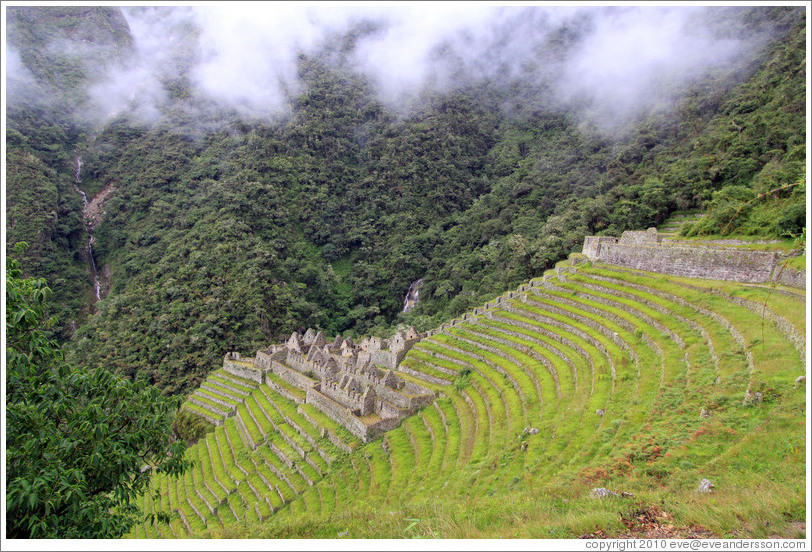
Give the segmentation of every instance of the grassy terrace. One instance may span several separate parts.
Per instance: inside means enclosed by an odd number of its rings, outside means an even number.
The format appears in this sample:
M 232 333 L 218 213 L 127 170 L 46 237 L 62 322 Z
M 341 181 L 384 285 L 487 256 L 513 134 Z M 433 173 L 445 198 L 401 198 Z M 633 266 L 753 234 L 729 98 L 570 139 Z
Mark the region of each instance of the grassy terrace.
M 235 415 L 188 449 L 187 453 L 194 462 L 193 467 L 180 479 L 157 475 L 151 485 L 160 500 L 152 501 L 148 493 L 140 504 L 145 513 L 166 512 L 169 516 L 169 523 L 144 523 L 134 528 L 130 536 L 136 538 L 162 537 L 183 538 L 190 534 L 201 536 L 220 536 L 236 525 L 259 523 L 283 509 L 332 469 L 326 459 L 339 460 L 348 455 L 329 440 L 327 433 L 322 434 L 322 426 L 349 449 L 358 449 L 359 441 L 342 427 L 308 405 L 301 405 L 274 392 L 270 386 L 243 384 L 241 379 L 219 371 L 213 374 L 215 381 L 233 395 L 242 397 L 242 401 L 234 404 Z M 328 508 L 333 511 L 336 490 L 332 489 L 333 497 Z M 194 411 L 194 404 L 187 402 L 184 408 Z M 206 389 L 195 397 L 206 397 Z
M 234 406 L 235 415 L 187 451 L 196 466 L 179 481 L 158 475 L 151 484 L 157 498 L 147 496 L 139 503 L 145 512 L 169 513 L 169 524 L 141 524 L 130 535 L 136 538 L 221 537 L 400 538 L 406 536 L 572 538 L 601 527 L 616 535 L 628 529 L 621 521 L 626 511 L 656 508 L 668 512 L 675 527 L 700 526 L 714 536 L 793 534 L 792 519 L 801 519 L 805 506 L 804 387 L 794 383 L 804 373 L 805 331 L 804 294 L 767 287 L 669 277 L 589 264 L 559 275 L 478 315 L 419 342 L 406 356 L 404 378 L 434 390 L 438 399 L 382 437 L 366 445 L 304 400 L 303 394 L 278 377 L 260 386 L 231 381 L 229 375 L 213 372 L 210 385 L 240 399 Z M 597 501 L 587 498 L 593 486 L 633 493 L 634 498 Z M 718 486 L 712 495 L 698 495 L 694 489 L 704 476 Z M 761 402 L 745 401 L 747 391 L 761 393 Z
M 223 369 L 219 369 L 212 372 L 202 386 L 195 391 L 183 405 L 184 409 L 196 414 L 213 423 L 220 424 L 250 395 L 257 384 L 253 381 L 238 377 L 228 373 Z

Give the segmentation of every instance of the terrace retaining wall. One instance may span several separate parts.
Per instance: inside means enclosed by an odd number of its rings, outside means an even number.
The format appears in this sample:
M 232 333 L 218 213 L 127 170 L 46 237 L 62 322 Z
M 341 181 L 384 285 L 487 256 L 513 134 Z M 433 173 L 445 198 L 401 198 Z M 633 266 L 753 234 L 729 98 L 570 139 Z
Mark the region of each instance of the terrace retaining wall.
M 766 283 L 775 280 L 784 285 L 805 288 L 805 271 L 786 269 L 779 272 L 781 256 L 776 252 L 727 247 L 701 246 L 675 243 L 671 241 L 662 241 L 653 228 L 645 232 L 624 232 L 621 238 L 592 236 L 585 237 L 582 252 L 590 260 L 652 272 L 688 277 L 752 283 Z

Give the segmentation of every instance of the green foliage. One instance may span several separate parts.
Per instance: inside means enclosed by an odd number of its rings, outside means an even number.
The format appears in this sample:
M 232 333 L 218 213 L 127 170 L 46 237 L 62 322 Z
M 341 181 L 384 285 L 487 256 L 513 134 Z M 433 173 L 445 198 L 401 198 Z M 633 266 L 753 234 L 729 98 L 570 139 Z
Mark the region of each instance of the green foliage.
M 798 215 L 805 206 L 805 185 L 795 185 L 804 175 L 806 151 L 805 142 L 806 118 L 802 99 L 805 95 L 803 23 L 796 23 L 784 41 L 777 42 L 768 52 L 761 68 L 751 79 L 737 88 L 697 141 L 694 149 L 705 177 L 687 185 L 706 201 L 710 193 L 715 194 L 709 204 L 703 205 L 708 211 L 708 220 L 691 231 L 690 235 L 735 233 L 778 237 L 788 230 L 797 233 L 805 224 L 805 218 Z M 713 190 L 736 189 L 736 198 L 720 199 Z M 758 199 L 758 203 L 748 204 L 745 191 Z
M 61 322 L 55 329 L 60 340 L 68 339 L 71 333 L 71 321 L 77 322 L 86 315 L 91 294 L 88 285 L 91 280 L 86 271 L 85 249 L 87 237 L 82 220 L 82 199 L 73 189 L 69 178 L 49 167 L 36 152 L 28 148 L 8 146 L 6 158 L 7 163 L 6 182 L 7 199 L 6 210 L 8 223 L 6 253 L 12 253 L 11 244 L 24 241 L 31 245 L 17 256 L 25 274 L 36 274 L 47 279 L 51 283 L 54 293 L 47 315 L 56 315 Z
M 6 323 L 6 397 L 7 535 L 11 538 L 112 538 L 127 532 L 137 518 L 137 509 L 133 501 L 146 489 L 153 470 L 165 473 L 181 473 L 185 468 L 182 442 L 172 442 L 169 432 L 178 401 L 162 398 L 159 390 L 144 383 L 123 380 L 104 369 L 71 368 L 65 362 L 61 351 L 48 334 L 43 316 L 50 291 L 44 279 L 22 278 L 18 262 L 10 257 L 7 262 L 6 289 L 7 318 Z
M 180 410 L 175 418 L 172 428 L 173 433 L 179 439 L 183 440 L 188 447 L 193 444 L 213 430 L 214 426 L 199 416 L 185 410 Z
M 456 390 L 461 391 L 470 384 L 471 376 L 471 369 L 466 367 L 459 371 L 458 376 L 453 380 L 453 385 Z

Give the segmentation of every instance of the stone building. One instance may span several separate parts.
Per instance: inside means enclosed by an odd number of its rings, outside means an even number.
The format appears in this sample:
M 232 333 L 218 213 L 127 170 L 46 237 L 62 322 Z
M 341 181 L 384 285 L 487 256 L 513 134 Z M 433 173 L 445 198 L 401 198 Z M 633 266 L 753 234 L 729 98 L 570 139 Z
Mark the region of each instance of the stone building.
M 403 419 L 417 412 L 421 407 L 431 404 L 435 397 L 433 391 L 398 376 L 396 369 L 405 354 L 421 337 L 413 328 L 405 332 L 399 332 L 388 341 L 375 337 L 366 338 L 356 345 L 351 338 L 336 337 L 329 343 L 324 334 L 308 329 L 304 336 L 295 331 L 284 343 L 258 351 L 254 359 L 243 359 L 236 353 L 229 353 L 224 360 L 224 368 L 234 374 L 268 384 L 290 399 L 302 401 L 299 395 L 286 392 L 286 386 L 292 386 L 305 392 L 304 402 L 312 404 L 365 442 L 399 425 Z

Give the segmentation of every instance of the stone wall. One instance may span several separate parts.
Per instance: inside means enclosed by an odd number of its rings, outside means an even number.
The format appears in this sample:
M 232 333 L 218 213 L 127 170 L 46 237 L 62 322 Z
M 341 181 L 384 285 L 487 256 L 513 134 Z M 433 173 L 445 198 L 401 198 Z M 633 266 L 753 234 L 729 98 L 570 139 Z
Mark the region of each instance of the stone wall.
M 404 417 L 404 413 L 405 409 L 397 407 L 397 406 L 383 400 L 379 400 L 377 405 L 377 410 L 380 416 L 385 419 L 392 418 L 399 418 Z
M 266 382 L 269 387 L 282 396 L 296 403 L 300 404 L 304 402 L 301 397 L 289 391 L 282 386 L 277 384 L 276 382 L 268 378 Z
M 650 228 L 645 231 L 624 231 L 621 236 L 619 243 L 623 244 L 634 245 L 655 244 L 660 243 L 660 238 L 656 229 L 657 228 Z
M 787 267 L 781 268 L 780 266 L 776 268 L 774 279 L 780 284 L 792 287 L 805 289 L 806 285 L 806 270 L 798 270 Z
M 372 364 L 382 366 L 388 369 L 395 369 L 398 361 L 397 357 L 391 351 L 378 349 L 380 350 L 369 351 L 370 361 Z
M 385 401 L 399 408 L 407 409 L 411 407 L 411 402 L 410 398 L 398 392 L 391 390 L 384 386 L 375 387 L 376 393 Z M 381 416 L 385 416 L 382 412 Z
M 253 363 L 253 359 L 247 360 L 241 359 L 238 353 L 227 353 L 224 359 L 223 366 L 226 371 L 238 377 L 255 381 L 260 384 L 264 383 L 264 379 L 262 371 L 255 368 Z
M 285 358 L 285 351 L 277 351 L 273 352 L 258 350 L 254 359 L 254 367 L 264 373 L 272 371 L 272 362 L 275 361 L 279 362 Z
M 306 355 L 298 352 L 288 351 L 287 356 L 282 359 L 288 366 L 301 372 L 305 372 L 312 369 L 311 363 L 306 360 Z
M 768 282 L 778 259 L 778 254 L 774 252 L 757 251 L 738 249 L 720 249 L 705 247 L 674 246 L 630 245 L 618 244 L 602 244 L 599 260 L 608 263 L 648 271 L 690 277 L 756 283 Z
M 316 384 L 316 380 L 310 378 L 301 373 L 286 366 L 275 360 L 274 359 L 271 363 L 273 373 L 297 388 L 302 389 L 306 389 Z
M 307 388 L 306 402 L 314 406 L 331 418 L 345 427 L 351 433 L 363 441 L 367 443 L 370 439 L 367 427 L 362 421 L 353 415 L 351 411 L 323 394 L 313 387 Z
M 449 385 L 453 382 L 435 376 L 414 370 L 406 366 L 402 365 L 399 367 L 399 371 L 435 384 L 440 385 Z
M 371 425 L 367 429 L 367 437 L 365 441 L 367 442 L 399 426 L 402 420 L 399 418 L 386 418 L 388 419 L 383 419 Z
M 743 248 L 696 245 L 661 238 L 653 227 L 645 231 L 626 231 L 620 238 L 592 236 L 585 237 L 582 253 L 591 260 L 652 272 L 698 278 L 754 283 L 765 283 L 774 280 L 789 286 L 805 288 L 805 271 L 786 270 L 779 273 L 780 255 L 775 252 L 743 249 Z
M 427 406 L 433 403 L 436 397 L 435 393 L 428 389 L 412 382 L 407 381 L 404 386 L 400 391 L 410 396 L 410 408 L 413 408 L 423 406 Z
M 618 242 L 617 238 L 612 237 L 590 236 L 585 236 L 582 253 L 589 258 L 594 260 L 599 258 L 602 244 L 609 243 L 614 244 Z
M 320 426 L 318 422 L 310 416 L 302 406 L 298 406 L 296 411 L 312 425 L 319 429 L 321 437 L 327 437 L 330 441 L 332 443 L 345 452 L 349 453 L 353 453 L 353 448 L 346 443 L 334 432 L 324 427 Z

